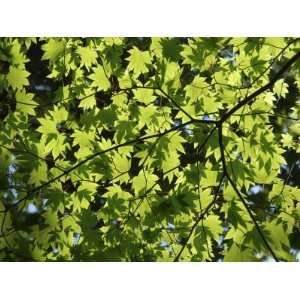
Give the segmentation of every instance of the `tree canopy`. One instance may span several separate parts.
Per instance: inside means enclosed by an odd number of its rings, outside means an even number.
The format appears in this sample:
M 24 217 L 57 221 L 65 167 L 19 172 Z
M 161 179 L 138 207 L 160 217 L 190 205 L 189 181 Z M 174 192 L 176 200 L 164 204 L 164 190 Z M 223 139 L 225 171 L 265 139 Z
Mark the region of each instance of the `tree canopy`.
M 113 38 L 0 38 L 0 260 L 5 261 L 266 261 L 296 261 L 300 242 L 300 39 L 296 38 Z

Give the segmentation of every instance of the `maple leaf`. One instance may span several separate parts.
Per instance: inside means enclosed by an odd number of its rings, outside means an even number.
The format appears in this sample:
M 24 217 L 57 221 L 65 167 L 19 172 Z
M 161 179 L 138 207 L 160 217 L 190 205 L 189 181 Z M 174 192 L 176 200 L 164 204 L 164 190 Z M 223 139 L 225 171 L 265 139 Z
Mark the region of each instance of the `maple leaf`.
M 55 39 L 49 39 L 46 44 L 43 45 L 42 48 L 44 51 L 44 53 L 42 57 L 43 60 L 48 60 L 51 62 L 55 62 L 65 49 L 65 42 L 61 40 Z
M 88 77 L 93 81 L 92 86 L 97 88 L 97 90 L 101 90 L 105 91 L 109 89 L 111 85 L 109 79 L 108 81 L 107 75 L 104 70 L 103 66 L 98 66 L 95 68 L 93 68 L 93 72 L 95 72 Z
M 97 53 L 95 50 L 88 47 L 79 47 L 77 50 L 77 52 L 79 55 L 81 59 L 81 65 L 83 65 L 87 68 L 89 69 L 92 65 L 97 63 Z
M 20 69 L 15 67 L 10 67 L 10 68 L 9 72 L 7 76 L 7 80 L 10 85 L 13 89 L 22 89 L 24 85 L 25 86 L 29 85 L 29 82 L 27 78 L 30 74 L 30 73 L 25 70 Z
M 137 47 L 133 47 L 130 51 L 129 49 L 130 56 L 126 59 L 129 61 L 128 68 L 128 70 L 132 70 L 136 76 L 141 75 L 139 74 L 144 73 L 148 72 L 148 67 L 147 65 L 151 64 L 151 57 L 148 51 L 140 51 Z

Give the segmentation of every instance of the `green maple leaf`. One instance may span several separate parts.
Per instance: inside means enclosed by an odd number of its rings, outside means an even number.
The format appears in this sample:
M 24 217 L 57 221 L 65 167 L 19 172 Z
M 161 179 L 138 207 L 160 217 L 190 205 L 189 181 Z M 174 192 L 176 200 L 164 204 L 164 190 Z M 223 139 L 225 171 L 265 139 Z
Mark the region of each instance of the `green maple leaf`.
M 209 215 L 203 222 L 203 224 L 207 229 L 208 234 L 211 235 L 212 238 L 216 240 L 220 237 L 218 236 L 223 233 L 223 230 L 222 223 L 218 216 L 214 215 Z
M 184 89 L 187 97 L 194 101 L 194 100 L 198 99 L 202 94 L 203 96 L 203 90 L 206 86 L 207 88 L 207 84 L 204 77 L 196 76 L 193 80 L 191 84 L 187 85 Z
M 31 183 L 37 186 L 42 182 L 48 181 L 47 180 L 48 178 L 47 173 L 47 166 L 45 162 L 41 161 L 38 166 L 38 167 L 33 170 L 32 171 L 30 175 L 29 183 Z
M 290 134 L 286 133 L 288 134 L 282 134 L 282 143 L 284 147 L 289 147 L 287 148 L 293 147 L 293 138 Z
M 80 107 L 81 107 L 86 110 L 88 109 L 92 109 L 92 108 L 96 107 L 96 100 L 94 91 L 91 89 L 85 89 L 84 91 L 84 95 L 82 100 L 80 100 L 79 108 Z
M 284 227 L 283 224 L 277 224 L 276 221 L 271 221 L 273 222 L 266 223 L 265 230 L 267 234 L 266 235 L 270 242 L 270 243 L 274 244 L 275 249 L 280 249 L 285 246 L 288 248 L 290 247 L 289 240 Z
M 95 107 L 96 105 L 96 100 L 94 96 L 89 96 L 91 97 L 88 97 L 80 101 L 79 107 L 81 107 L 86 110 L 86 109 L 90 109 Z
M 140 110 L 141 118 L 141 122 L 147 124 L 151 123 L 157 119 L 155 117 L 157 109 L 155 106 L 151 105 L 150 105 L 146 107 L 141 107 Z
M 139 74 L 144 73 L 148 72 L 148 68 L 147 65 L 151 64 L 151 57 L 149 52 L 147 51 L 140 51 L 137 47 L 133 47 L 130 51 L 129 49 L 130 56 L 127 59 L 129 62 L 128 66 L 128 70 L 132 70 L 136 76 L 141 75 Z
M 273 93 L 269 92 L 267 92 L 264 97 L 264 99 L 265 103 L 266 103 L 271 107 L 276 99 Z
M 138 175 L 139 176 L 134 177 L 132 183 L 132 185 L 136 195 L 140 194 L 140 193 L 144 192 L 151 187 L 152 187 L 158 178 L 156 175 L 152 174 L 147 170 L 145 171 L 140 171 Z M 158 187 L 157 187 L 154 189 L 158 189 Z
M 61 135 L 57 135 L 55 138 L 53 137 L 45 147 L 45 153 L 53 152 L 52 153 L 52 154 L 55 160 L 61 153 L 63 153 L 69 145 L 66 143 L 66 139 L 65 137 Z
M 129 171 L 130 167 L 130 161 L 124 156 L 119 155 L 121 154 L 116 153 L 113 158 L 114 164 L 116 170 L 121 173 Z
M 20 69 L 15 67 L 10 67 L 9 74 L 8 72 L 7 78 L 9 85 L 14 89 L 19 89 L 19 90 L 23 88 L 23 86 L 25 86 L 29 85 L 29 82 L 27 78 L 30 74 L 30 73 L 25 70 Z
M 19 66 L 24 66 L 25 63 L 29 61 L 29 60 L 24 54 L 21 49 L 21 44 L 19 41 L 15 40 L 14 39 L 12 46 L 10 50 L 10 56 L 11 54 L 13 64 Z
M 286 44 L 283 37 L 267 37 L 269 38 L 265 38 L 265 42 L 275 47 L 282 48 L 284 48 Z
M 79 130 L 75 130 L 75 131 L 71 136 L 74 138 L 73 145 L 79 145 L 79 146 L 84 148 L 86 147 L 90 147 L 95 135 L 93 132 L 87 132 Z
M 288 93 L 288 85 L 283 79 L 279 79 L 281 80 L 276 81 L 273 88 L 274 93 L 280 97 L 281 97 L 285 98 Z
M 66 121 L 68 118 L 68 114 L 69 114 L 65 107 L 63 107 L 57 108 L 59 107 L 55 106 L 53 111 L 50 112 L 50 114 L 52 117 L 54 121 L 56 121 L 57 124 Z
M 16 95 L 17 106 L 17 110 L 26 114 L 32 115 L 36 115 L 35 114 L 34 108 L 38 105 L 37 104 L 36 102 L 32 100 L 34 96 L 34 94 L 30 93 L 25 93 L 27 92 L 23 89 L 21 90 L 17 90 Z
M 42 57 L 43 60 L 48 60 L 53 63 L 57 60 L 64 50 L 65 48 L 65 42 L 61 40 L 55 39 L 50 39 L 47 43 L 42 46 L 42 48 L 44 51 L 44 53 Z
M 45 134 L 49 134 L 53 133 L 56 134 L 58 133 L 56 125 L 56 122 L 52 120 L 49 118 L 39 118 L 38 121 L 40 122 L 41 126 L 38 127 L 37 131 L 42 133 Z
M 203 187 L 210 186 L 214 186 L 218 185 L 217 177 L 218 173 L 217 171 L 205 170 L 204 169 L 203 174 L 201 177 L 201 184 Z
M 146 104 L 147 105 L 154 101 L 157 98 L 153 95 L 154 91 L 151 89 L 146 89 L 140 88 L 136 90 L 135 89 L 134 94 L 136 99 L 141 102 Z
M 210 113 L 218 111 L 219 108 L 221 108 L 222 104 L 213 97 L 208 96 L 204 98 L 202 102 L 203 104 L 203 111 L 207 113 Z
M 176 61 L 180 59 L 180 53 L 182 49 L 182 47 L 179 42 L 178 39 L 174 38 L 164 38 L 160 40 L 160 42 L 162 49 L 162 55 L 171 60 Z
M 240 245 L 233 243 L 231 247 L 227 251 L 225 254 L 224 261 L 227 262 L 244 262 L 257 261 L 257 258 L 256 258 L 251 250 L 247 248 L 243 249 L 242 245 Z
M 86 47 L 79 47 L 77 50 L 77 52 L 79 55 L 81 59 L 81 65 L 87 66 L 86 67 L 88 70 L 92 65 L 97 63 L 97 52 L 94 50 L 90 48 Z
M 183 49 L 180 54 L 184 58 L 183 63 L 184 64 L 189 64 L 195 69 L 199 69 L 204 65 L 205 53 L 205 47 L 201 44 L 196 41 L 192 41 L 190 40 L 188 44 L 189 45 L 183 45 Z
M 95 72 L 88 77 L 93 81 L 92 86 L 97 88 L 97 90 L 101 90 L 106 91 L 110 88 L 111 85 L 109 79 L 108 81 L 107 75 L 104 70 L 103 66 L 98 66 L 95 68 L 93 68 L 93 72 Z

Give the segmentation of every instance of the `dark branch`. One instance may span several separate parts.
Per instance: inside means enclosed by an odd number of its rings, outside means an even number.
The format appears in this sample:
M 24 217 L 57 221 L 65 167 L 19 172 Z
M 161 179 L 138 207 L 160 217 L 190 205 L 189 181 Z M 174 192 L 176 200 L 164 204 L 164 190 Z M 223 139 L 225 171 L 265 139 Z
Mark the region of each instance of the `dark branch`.
M 29 191 L 25 196 L 10 206 L 9 206 L 8 210 L 11 208 L 16 206 L 38 191 L 59 179 L 64 176 L 67 175 L 82 165 L 93 159 L 98 156 L 114 150 L 116 150 L 122 147 L 141 142 L 146 140 L 163 136 L 169 133 L 187 125 L 193 123 L 193 121 L 189 121 L 181 124 L 159 133 L 142 137 L 119 144 L 105 150 L 99 151 L 76 164 L 72 167 L 66 170 L 59 175 Z M 7 210 L 3 211 L 1 212 L 6 212 Z
M 187 245 L 189 240 L 191 237 L 194 231 L 200 222 L 210 210 L 216 201 L 220 189 L 225 176 L 224 172 L 222 175 L 214 198 L 201 214 L 200 213 L 197 219 L 191 228 L 188 236 L 185 240 L 184 243 L 181 248 L 177 255 L 174 259 L 173 261 L 176 262 L 178 262 L 182 253 Z
M 227 170 L 227 166 L 225 156 L 225 150 L 223 142 L 223 140 L 222 125 L 220 125 L 218 129 L 219 144 L 221 156 L 221 160 L 224 174 L 230 183 L 236 193 L 246 209 L 249 215 L 255 226 L 255 227 L 261 238 L 266 247 L 276 261 L 278 262 L 279 260 L 274 252 L 272 248 L 266 239 L 255 218 L 255 217 L 250 209 L 247 204 L 244 198 L 241 194 L 236 185 L 231 178 Z
M 244 106 L 248 104 L 258 96 L 273 86 L 278 79 L 282 76 L 285 71 L 300 58 L 300 52 L 297 52 L 292 58 L 288 60 L 288 61 L 276 74 L 268 83 L 254 92 L 250 95 L 245 98 L 236 105 L 226 113 L 223 116 L 219 121 L 220 124 L 224 123 L 228 118 L 238 110 Z

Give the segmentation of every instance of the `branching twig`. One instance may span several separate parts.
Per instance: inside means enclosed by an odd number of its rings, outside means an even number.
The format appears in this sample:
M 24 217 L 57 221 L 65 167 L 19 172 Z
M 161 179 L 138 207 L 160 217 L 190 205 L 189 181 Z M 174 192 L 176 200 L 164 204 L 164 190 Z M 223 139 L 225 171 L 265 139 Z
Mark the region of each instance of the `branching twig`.
M 210 210 L 213 206 L 217 199 L 218 193 L 220 189 L 225 176 L 225 174 L 223 173 L 220 180 L 214 199 L 209 204 L 202 213 L 198 215 L 198 217 L 195 222 L 191 228 L 189 233 L 182 246 L 180 250 L 176 256 L 174 260 L 174 262 L 178 262 L 182 253 L 187 245 L 189 240 L 191 237 L 194 231 L 199 223 Z
M 146 136 L 143 136 L 136 139 L 125 142 L 124 143 L 113 146 L 105 150 L 100 151 L 93 154 L 89 156 L 85 159 L 76 164 L 59 175 L 27 192 L 27 194 L 22 198 L 7 208 L 9 209 L 18 205 L 32 195 L 38 191 L 70 173 L 82 165 L 93 159 L 98 156 L 114 150 L 116 150 L 122 147 L 141 142 L 146 140 L 163 136 L 171 132 L 187 125 L 193 123 L 193 121 L 189 121 L 181 124 L 159 133 Z
M 255 217 L 250 209 L 247 204 L 245 200 L 235 184 L 231 178 L 227 170 L 227 166 L 225 156 L 224 146 L 223 141 L 222 124 L 221 124 L 218 129 L 219 144 L 221 155 L 221 160 L 224 174 L 230 183 L 236 193 L 246 209 L 249 215 L 255 226 L 255 227 L 261 238 L 266 247 L 269 251 L 275 260 L 275 261 L 279 261 L 277 257 L 272 248 L 266 239 L 255 218 Z
M 249 104 L 254 99 L 265 91 L 272 87 L 276 82 L 290 66 L 296 62 L 300 57 L 300 52 L 297 52 L 292 58 L 288 60 L 286 64 L 282 67 L 270 81 L 262 87 L 257 90 L 245 98 L 224 114 L 222 118 L 219 121 L 220 124 L 224 123 L 228 118 L 245 105 Z

